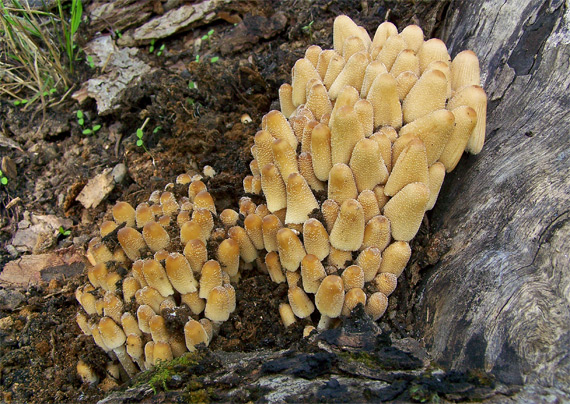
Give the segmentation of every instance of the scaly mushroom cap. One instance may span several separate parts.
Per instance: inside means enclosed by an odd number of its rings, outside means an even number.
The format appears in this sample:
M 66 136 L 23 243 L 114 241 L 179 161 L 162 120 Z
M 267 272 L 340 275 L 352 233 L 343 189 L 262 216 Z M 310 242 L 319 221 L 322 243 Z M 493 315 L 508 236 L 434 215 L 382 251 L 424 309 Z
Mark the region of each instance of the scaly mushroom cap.
M 359 99 L 354 105 L 354 109 L 356 112 L 363 129 L 365 137 L 368 137 L 372 135 L 374 128 L 374 112 L 372 103 L 365 99 Z
M 148 323 L 150 328 L 151 336 L 154 342 L 168 342 L 170 338 L 168 331 L 166 327 L 166 323 L 164 319 L 161 315 L 156 315 L 156 314 L 150 318 Z
M 321 314 L 331 318 L 335 318 L 340 316 L 344 302 L 344 298 L 345 292 L 342 278 L 336 275 L 329 275 L 324 278 L 315 295 L 315 303 L 317 308 Z
M 228 236 L 234 240 L 239 245 L 240 251 L 240 257 L 247 263 L 252 262 L 256 259 L 258 255 L 257 250 L 251 240 L 248 236 L 246 231 L 242 227 L 234 226 L 228 230 Z
M 364 281 L 369 282 L 375 277 L 379 270 L 381 261 L 382 259 L 381 252 L 378 248 L 372 247 L 368 247 L 361 251 L 357 258 L 356 264 L 362 268 L 364 275 Z
M 358 196 L 357 201 L 363 206 L 365 220 L 366 224 L 371 218 L 380 214 L 380 209 L 374 191 L 370 190 L 363 190 Z
M 123 303 L 122 299 L 118 298 L 113 292 L 107 291 L 104 296 L 103 300 L 104 304 L 104 315 L 112 318 L 115 322 L 119 323 L 121 321 L 121 317 L 123 310 Z
M 295 323 L 296 321 L 295 315 L 291 307 L 288 303 L 280 303 L 279 307 L 279 311 L 281 319 L 283 323 L 286 328 Z
M 347 251 L 355 251 L 359 249 L 362 244 L 364 233 L 364 212 L 362 207 L 358 201 L 354 199 L 347 199 L 342 203 L 337 220 L 336 220 L 330 235 L 330 242 L 332 246 L 340 250 Z
M 312 218 L 304 222 L 303 227 L 303 242 L 307 254 L 313 254 L 321 261 L 325 259 L 329 254 L 330 248 L 328 233 L 322 223 L 316 219 Z
M 147 247 L 142 235 L 138 231 L 131 227 L 124 227 L 118 231 L 117 236 L 119 242 L 123 250 L 127 256 L 132 262 L 140 258 L 140 250 L 141 250 Z
M 191 319 L 184 325 L 184 333 L 186 346 L 191 353 L 196 350 L 195 346 L 202 343 L 208 346 L 209 340 L 207 333 L 202 324 L 198 321 Z
M 388 304 L 388 300 L 387 296 L 380 292 L 376 292 L 371 295 L 368 299 L 365 308 L 365 312 L 371 317 L 373 321 L 377 321 L 385 312 L 387 308 Z
M 318 83 L 312 85 L 309 91 L 306 107 L 310 109 L 313 113 L 316 118 L 319 122 L 323 115 L 331 113 L 332 109 L 332 104 L 328 94 L 326 87 L 322 83 L 318 82 Z
M 149 259 L 144 261 L 142 270 L 147 284 L 155 289 L 164 297 L 174 294 L 174 291 L 163 266 L 157 261 L 153 259 Z
M 384 73 L 377 76 L 372 83 L 367 95 L 366 99 L 372 104 L 374 112 L 374 128 L 386 125 L 399 129 L 402 125 L 402 112 L 397 90 L 397 83 L 395 78 L 389 73 Z
M 360 266 L 356 265 L 351 265 L 345 269 L 342 273 L 342 278 L 345 289 L 348 290 L 355 288 L 360 288 L 361 290 L 364 286 L 364 274 L 363 270 Z
M 194 201 L 194 208 L 203 208 L 209 210 L 212 214 L 216 214 L 216 209 L 213 198 L 212 197 L 209 192 L 204 190 L 200 192 L 195 196 Z
M 402 106 L 403 119 L 405 123 L 409 123 L 434 111 L 444 108 L 447 97 L 447 92 L 448 82 L 445 74 L 440 71 L 434 69 L 425 72 L 411 89 L 404 100 Z
M 384 208 L 384 215 L 390 220 L 392 236 L 395 240 L 404 241 L 410 241 L 416 234 L 419 229 L 426 208 L 429 201 L 429 189 L 425 184 L 416 182 L 407 185 L 393 197 L 388 202 Z
M 358 195 L 358 192 L 355 179 L 352 171 L 348 165 L 341 163 L 333 165 L 329 173 L 328 186 L 328 199 L 334 200 L 336 203 L 341 204 L 346 200 L 351 199 L 356 199 Z
M 424 41 L 424 37 L 423 30 L 419 26 L 415 25 L 410 25 L 405 27 L 400 34 L 402 38 L 407 42 L 407 48 L 412 50 L 413 52 L 417 53 Z
M 382 259 L 379 270 L 380 273 L 392 273 L 399 276 L 405 268 L 411 255 L 411 248 L 407 242 L 397 241 L 388 246 L 384 251 L 382 255 Z
M 426 210 L 431 210 L 435 204 L 445 177 L 445 166 L 440 162 L 435 162 L 429 169 L 429 181 L 430 197 L 427 205 Z
M 475 85 L 480 85 L 480 70 L 478 58 L 475 53 L 469 50 L 465 50 L 457 54 L 451 63 L 451 83 L 453 91 L 457 91 L 466 86 Z
M 291 126 L 283 114 L 280 111 L 274 110 L 268 113 L 265 117 L 265 122 L 266 126 L 264 129 L 272 135 L 275 139 L 279 139 L 284 140 L 294 151 L 297 147 L 298 142 L 296 137 Z
M 371 42 L 369 35 L 365 31 L 363 32 L 347 15 L 340 15 L 335 18 L 333 26 L 333 49 L 342 55 L 344 44 L 347 38 L 354 36 L 359 37 L 367 48 L 370 46 Z
M 316 256 L 311 254 L 307 254 L 301 262 L 301 271 L 302 283 L 304 291 L 308 293 L 316 293 L 321 282 L 327 275 L 323 266 L 320 259 Z
M 417 76 L 419 76 L 419 60 L 416 55 L 414 51 L 410 49 L 405 49 L 398 55 L 389 73 L 395 78 L 400 74 L 406 71 L 412 72 Z
M 239 244 L 234 240 L 230 238 L 224 240 L 219 244 L 217 253 L 217 257 L 221 267 L 230 277 L 236 276 L 238 272 L 239 268 L 239 251 L 240 253 Z
M 478 85 L 464 87 L 458 91 L 449 102 L 448 108 L 452 110 L 463 105 L 469 106 L 475 110 L 477 115 L 477 122 L 466 147 L 466 151 L 472 154 L 478 154 L 482 149 L 485 138 L 486 120 L 487 98 L 484 90 Z
M 265 165 L 262 169 L 261 182 L 261 186 L 267 202 L 267 206 L 270 212 L 274 213 L 279 210 L 285 208 L 287 205 L 287 196 L 285 183 L 278 169 L 273 163 L 270 163 Z
M 385 43 L 387 39 L 391 36 L 398 35 L 398 28 L 392 23 L 387 21 L 380 24 L 376 30 L 371 46 L 371 48 L 381 48 Z
M 136 214 L 135 210 L 128 202 L 118 201 L 114 206 L 112 210 L 113 217 L 116 223 L 119 224 L 125 223 L 127 227 L 134 227 L 136 222 L 135 220 Z
M 314 78 L 321 80 L 313 64 L 307 58 L 302 58 L 297 61 L 293 67 L 294 71 L 292 79 L 292 99 L 293 103 L 296 107 L 306 102 L 306 91 L 307 83 Z
M 372 190 L 378 184 L 384 184 L 388 179 L 388 172 L 381 156 L 378 143 L 373 140 L 364 138 L 360 140 L 355 146 L 353 150 L 349 165 L 352 171 L 357 187 L 358 192 L 365 190 Z
M 313 170 L 317 178 L 321 181 L 327 181 L 329 177 L 329 173 L 332 167 L 331 150 L 331 136 L 329 127 L 324 124 L 319 124 L 313 128 L 311 136 L 311 157 L 313 165 Z
M 310 188 L 315 191 L 323 191 L 326 189 L 326 185 L 315 176 L 312 160 L 311 154 L 307 152 L 299 154 L 298 161 L 300 173 L 306 181 Z
M 219 322 L 225 321 L 229 319 L 230 312 L 230 308 L 229 295 L 227 289 L 222 286 L 212 288 L 207 298 L 207 301 L 205 309 L 205 316 L 212 321 Z
M 386 273 L 381 273 L 376 276 L 373 281 L 375 288 L 377 292 L 381 292 L 385 295 L 388 296 L 396 289 L 397 285 L 397 277 L 395 274 L 384 272 Z
M 358 141 L 364 137 L 364 131 L 359 121 L 357 113 L 352 106 L 342 106 L 332 114 L 333 121 L 330 125 L 331 135 L 331 145 L 332 165 L 339 163 L 348 164 L 354 147 Z
M 425 41 L 420 48 L 417 53 L 420 63 L 420 73 L 422 73 L 427 69 L 428 65 L 434 61 L 441 61 L 449 63 L 452 61 L 447 51 L 447 48 L 444 42 L 436 38 L 432 38 L 432 39 Z
M 199 292 L 199 298 L 208 298 L 210 291 L 214 288 L 218 286 L 222 286 L 222 271 L 220 265 L 217 261 L 213 260 L 208 260 L 203 266 L 201 272 Z
M 197 290 L 196 292 L 188 293 L 181 296 L 181 304 L 186 304 L 194 314 L 199 315 L 204 310 L 206 303 L 205 299 L 200 298 Z
M 352 310 L 359 304 L 366 305 L 366 295 L 362 289 L 358 288 L 352 288 L 345 294 L 345 298 L 341 314 L 344 316 L 349 316 Z
M 384 189 L 385 194 L 392 197 L 408 184 L 415 182 L 420 182 L 429 187 L 429 177 L 426 148 L 423 141 L 414 138 L 400 154 L 386 183 Z
M 174 357 L 170 343 L 160 341 L 162 342 L 155 342 L 153 352 L 153 364 L 156 365 L 160 364 L 162 362 L 166 362 L 171 361 Z
M 262 219 L 258 214 L 252 213 L 247 216 L 244 221 L 244 227 L 248 236 L 253 243 L 256 249 L 260 250 L 264 249 L 264 245 L 262 229 Z
M 196 239 L 192 239 L 186 243 L 183 253 L 187 259 L 194 273 L 200 273 L 202 266 L 206 261 L 208 256 L 207 251 L 205 244 L 202 240 Z
M 138 322 L 134 315 L 129 312 L 126 312 L 121 315 L 120 321 L 124 332 L 127 337 L 132 334 L 142 336 L 142 332 L 139 327 Z
M 314 195 L 302 175 L 298 173 L 293 173 L 289 175 L 287 183 L 287 211 L 285 221 L 286 224 L 301 224 L 305 222 L 312 211 L 319 208 L 319 206 Z
M 311 315 L 314 311 L 315 307 L 313 303 L 309 298 L 305 292 L 301 288 L 297 286 L 289 287 L 288 296 L 288 300 L 292 310 L 295 315 L 299 318 L 305 318 Z
M 371 86 L 377 76 L 384 73 L 387 73 L 387 70 L 385 66 L 382 62 L 376 60 L 369 63 L 366 68 L 364 77 L 361 89 L 360 96 L 362 99 L 366 99 Z
M 451 172 L 457 165 L 468 143 L 470 137 L 477 122 L 477 114 L 474 109 L 468 106 L 460 106 L 452 110 L 455 118 L 455 125 L 448 141 L 439 159 L 440 162 L 444 164 L 447 172 Z
M 100 333 L 103 343 L 110 349 L 115 349 L 123 345 L 126 341 L 126 337 L 122 329 L 109 317 L 102 317 L 99 321 L 98 325 L 98 329 Z
M 172 285 L 179 293 L 184 294 L 194 292 L 197 290 L 198 282 L 195 280 L 191 266 L 185 256 L 179 253 L 170 253 L 165 260 L 165 267 L 166 273 Z
M 397 57 L 400 53 L 406 49 L 407 45 L 405 40 L 399 35 L 392 35 L 387 38 L 381 49 L 375 59 L 382 62 L 386 67 L 389 72 Z
M 272 281 L 276 283 L 284 283 L 286 280 L 285 276 L 283 273 L 280 262 L 278 253 L 274 251 L 267 253 L 265 257 L 265 261 L 266 267 Z
M 298 269 L 300 264 L 306 253 L 303 245 L 293 230 L 286 228 L 282 228 L 277 233 L 278 251 L 281 264 L 286 270 L 294 272 Z
M 364 77 L 366 67 L 369 62 L 368 52 L 362 51 L 349 55 L 343 55 L 344 59 L 347 61 L 342 70 L 330 87 L 328 95 L 331 100 L 335 100 L 338 96 L 345 86 L 352 86 L 360 93 Z
M 114 221 L 106 221 L 101 224 L 100 229 L 100 233 L 101 237 L 104 237 L 113 232 L 118 226 Z
M 289 118 L 296 108 L 292 100 L 292 86 L 287 83 L 281 85 L 279 89 L 279 93 L 280 109 L 286 118 Z
M 165 249 L 169 246 L 170 242 L 170 238 L 168 234 L 161 225 L 153 221 L 150 221 L 144 225 L 142 234 L 145 241 L 148 246 L 152 252 L 156 252 Z

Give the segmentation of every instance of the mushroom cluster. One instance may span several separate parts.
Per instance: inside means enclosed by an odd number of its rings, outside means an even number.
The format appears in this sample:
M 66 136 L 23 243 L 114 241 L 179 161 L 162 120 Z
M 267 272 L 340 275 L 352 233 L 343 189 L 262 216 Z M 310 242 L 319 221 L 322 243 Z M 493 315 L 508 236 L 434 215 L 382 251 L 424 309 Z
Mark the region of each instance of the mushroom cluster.
M 250 213 L 245 220 L 245 230 L 258 250 L 265 250 L 265 264 L 272 280 L 277 283 L 288 282 L 288 302 L 280 305 L 280 314 L 286 326 L 301 318 L 307 318 L 317 309 L 321 315 L 318 328 L 328 328 L 336 317 L 347 316 L 359 302 L 374 320 L 380 319 L 387 307 L 388 296 L 395 290 L 398 280 L 411 255 L 410 242 L 418 231 L 425 212 L 433 208 L 446 173 L 454 169 L 464 151 L 480 153 L 485 137 L 486 95 L 481 86 L 478 57 L 471 51 L 462 51 L 452 61 L 444 43 L 438 39 L 425 40 L 421 28 L 413 24 L 399 32 L 391 22 L 381 23 L 372 40 L 365 29 L 343 15 L 334 19 L 333 50 L 311 45 L 292 68 L 292 84 L 284 84 L 279 88 L 280 111 L 274 110 L 264 116 L 252 150 L 251 174 L 244 179 L 244 192 L 265 196 L 268 214 Z
M 425 212 L 434 206 L 446 172 L 453 171 L 464 151 L 476 154 L 482 149 L 485 133 L 486 96 L 480 85 L 479 61 L 472 51 L 462 51 L 452 61 L 445 45 L 439 38 L 425 41 L 421 28 L 412 24 L 399 32 L 391 22 L 380 24 L 373 39 L 347 16 L 339 16 L 334 21 L 333 50 L 311 45 L 292 69 L 292 82 L 279 88 L 280 111 L 274 110 L 264 116 L 252 148 L 251 174 L 243 180 L 245 194 L 236 210 L 226 209 L 217 216 L 215 204 L 201 177 L 184 174 L 135 208 L 121 201 L 112 210 L 114 220 L 101 224 L 101 236 L 90 241 L 87 255 L 91 265 L 88 271 L 89 283 L 77 289 L 76 296 L 85 312 L 77 315 L 78 324 L 102 349 L 117 357 L 129 375 L 192 350 L 200 343 L 208 344 L 222 321 L 226 321 L 236 306 L 235 291 L 241 266 L 254 265 L 267 272 L 273 282 L 288 284 L 288 300 L 278 307 L 285 326 L 320 313 L 317 329 L 327 329 L 361 303 L 374 321 L 381 317 L 412 252 L 409 244 L 419 229 Z M 183 329 L 168 327 L 164 314 L 188 307 Z M 264 203 L 254 204 L 252 197 L 264 199 Z
M 134 208 L 127 202 L 118 202 L 112 209 L 113 220 L 104 222 L 100 229 L 100 235 L 89 242 L 87 255 L 90 265 L 88 269 L 89 282 L 76 290 L 76 297 L 85 311 L 77 314 L 77 323 L 85 334 L 92 335 L 97 345 L 118 359 L 129 376 L 153 366 L 159 361 L 169 360 L 195 348 L 200 342 L 208 345 L 220 324 L 228 319 L 236 304 L 234 285 L 239 277 L 240 245 L 232 238 L 226 238 L 226 234 L 234 234 L 236 230 L 221 225 L 213 199 L 200 176 L 179 175 L 175 184 L 167 184 L 165 192 L 154 191 L 148 201 Z M 175 317 L 183 312 L 186 318 L 176 320 L 184 324 L 183 329 L 175 330 L 168 326 L 168 315 Z M 215 244 L 219 243 L 215 257 L 209 256 L 208 248 Z M 84 363 L 78 368 L 79 374 L 88 374 L 89 369 Z

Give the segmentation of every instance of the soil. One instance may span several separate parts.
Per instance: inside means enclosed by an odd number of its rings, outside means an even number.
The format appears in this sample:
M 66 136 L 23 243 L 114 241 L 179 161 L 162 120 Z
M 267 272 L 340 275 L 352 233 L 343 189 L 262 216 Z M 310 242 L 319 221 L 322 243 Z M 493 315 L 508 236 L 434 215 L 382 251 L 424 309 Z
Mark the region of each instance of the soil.
M 6 249 L 26 212 L 72 219 L 71 235 L 60 235 L 44 252 L 70 247 L 84 252 L 88 241 L 98 233 L 98 224 L 110 216 L 110 208 L 119 200 L 137 203 L 147 199 L 153 190 L 161 189 L 183 172 L 194 173 L 209 164 L 218 174 L 207 184 L 219 211 L 237 203 L 242 194 L 242 179 L 249 173 L 250 149 L 264 114 L 277 107 L 279 85 L 290 80 L 290 69 L 310 44 L 328 47 L 332 42 L 332 23 L 335 16 L 345 13 L 372 32 L 386 16 L 400 28 L 412 23 L 419 23 L 428 37 L 434 35 L 448 2 L 371 2 L 318 0 L 310 2 L 291 0 L 281 1 L 233 1 L 224 11 L 247 22 L 246 34 L 222 19 L 163 40 L 167 50 L 163 56 L 148 53 L 148 46 L 142 47 L 138 56 L 154 68 L 154 72 L 128 91 L 117 111 L 98 117 L 95 103 L 88 100 L 80 106 L 69 97 L 45 110 L 22 110 L 6 99 L 0 99 L 0 119 L 3 135 L 18 144 L 19 148 L 0 145 L 1 152 L 15 164 L 15 175 L 3 169 L 10 182 L 0 188 L 1 220 L 0 224 L 1 266 L 15 259 Z M 107 357 L 88 336 L 82 335 L 75 321 L 78 306 L 74 294 L 75 288 L 86 282 L 86 274 L 23 287 L 2 286 L 0 304 L 0 401 L 36 403 L 53 402 L 94 402 L 108 394 L 81 382 L 74 369 L 78 359 L 88 361 L 100 375 L 104 374 Z M 274 287 L 266 274 L 251 270 L 243 275 L 237 294 L 239 305 L 210 347 L 212 351 L 246 352 L 261 349 L 282 349 L 301 338 L 303 323 L 285 331 L 280 322 L 277 307 L 287 293 L 284 287 Z M 416 239 L 411 267 L 390 303 L 384 326 L 400 337 L 414 336 L 414 303 L 423 272 L 429 269 L 445 249 L 445 236 L 430 234 L 428 219 Z M 87 181 L 107 168 L 112 168 L 121 162 L 127 166 L 128 174 L 97 208 L 86 209 L 74 199 Z M 216 30 L 197 63 L 187 44 L 211 30 Z M 103 128 L 94 136 L 83 135 L 75 114 L 79 108 L 83 111 L 89 123 L 99 123 Z M 146 150 L 136 145 L 136 131 L 148 116 L 147 128 L 161 128 L 155 132 L 148 129 L 143 137 Z M 76 87 L 98 73 L 82 64 L 76 76 Z M 79 28 L 80 43 L 86 43 L 95 37 L 87 23 Z M 208 63 L 211 55 L 221 55 L 216 63 Z M 247 113 L 253 122 L 244 123 L 241 118 Z M 189 89 L 189 81 L 198 82 L 198 88 Z M 83 1 L 86 10 L 90 2 Z

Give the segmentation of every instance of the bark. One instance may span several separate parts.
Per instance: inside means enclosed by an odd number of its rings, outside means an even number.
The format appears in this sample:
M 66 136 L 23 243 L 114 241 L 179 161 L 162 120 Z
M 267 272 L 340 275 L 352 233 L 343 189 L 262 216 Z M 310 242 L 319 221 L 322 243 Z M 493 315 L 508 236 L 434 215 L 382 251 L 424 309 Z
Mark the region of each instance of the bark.
M 570 261 L 567 248 L 570 244 L 570 139 L 567 134 L 570 123 L 569 97 L 570 19 L 569 3 L 561 0 L 481 0 L 477 1 L 452 1 L 440 35 L 447 45 L 453 58 L 462 49 L 472 49 L 480 58 L 483 81 L 489 98 L 486 145 L 480 155 L 465 157 L 456 170 L 447 177 L 432 217 L 435 230 L 447 229 L 451 234 L 452 248 L 434 268 L 421 294 L 419 324 L 430 352 L 436 361 L 455 369 L 481 367 L 493 373 L 503 382 L 552 386 L 568 391 L 570 384 Z

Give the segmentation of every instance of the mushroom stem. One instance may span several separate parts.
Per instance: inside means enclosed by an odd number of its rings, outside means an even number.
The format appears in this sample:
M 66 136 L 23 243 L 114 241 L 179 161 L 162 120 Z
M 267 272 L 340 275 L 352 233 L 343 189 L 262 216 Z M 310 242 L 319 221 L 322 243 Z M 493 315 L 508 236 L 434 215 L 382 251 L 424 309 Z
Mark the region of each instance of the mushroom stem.
M 121 345 L 113 349 L 113 351 L 116 355 L 119 361 L 129 376 L 132 377 L 138 372 L 131 358 L 127 353 L 124 345 Z

